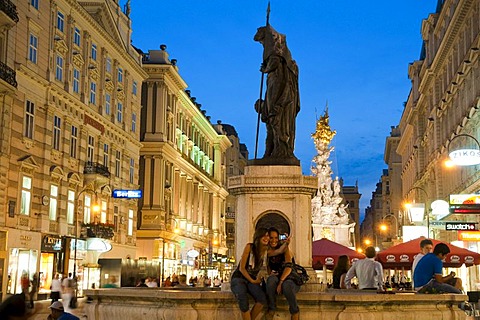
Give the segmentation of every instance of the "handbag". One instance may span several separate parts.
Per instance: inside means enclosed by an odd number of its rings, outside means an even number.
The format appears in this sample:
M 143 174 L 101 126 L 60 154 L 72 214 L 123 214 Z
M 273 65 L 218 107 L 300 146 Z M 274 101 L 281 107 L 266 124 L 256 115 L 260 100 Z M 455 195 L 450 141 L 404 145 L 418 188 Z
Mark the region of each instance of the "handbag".
M 292 262 L 290 262 L 284 263 L 284 268 L 288 267 L 292 269 L 290 273 L 287 277 L 286 279 L 288 280 L 292 280 L 295 284 L 300 286 L 308 282 L 309 278 L 309 274 L 308 276 L 306 269 L 300 265 L 296 264 L 294 260 L 292 258 Z
M 73 295 L 70 301 L 69 306 L 72 310 L 73 309 L 77 308 L 78 304 L 77 298 L 74 296 Z

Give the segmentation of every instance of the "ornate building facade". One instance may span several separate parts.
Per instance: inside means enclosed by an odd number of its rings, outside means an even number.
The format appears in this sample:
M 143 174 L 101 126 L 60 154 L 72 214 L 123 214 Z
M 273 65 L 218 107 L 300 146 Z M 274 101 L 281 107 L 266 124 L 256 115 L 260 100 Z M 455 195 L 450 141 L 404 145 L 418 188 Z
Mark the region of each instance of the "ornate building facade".
M 480 148 L 474 142 L 480 138 L 480 58 L 480 2 L 472 0 L 460 1 L 438 1 L 436 12 L 423 21 L 421 33 L 424 43 L 420 59 L 409 65 L 409 77 L 412 82 L 412 88 L 399 124 L 401 135 L 397 150 L 402 158 L 402 169 L 401 174 L 403 198 L 425 203 L 430 212 L 430 204 L 436 200 L 449 200 L 449 195 L 463 193 L 468 194 L 477 193 L 480 189 L 480 171 L 478 165 L 452 168 L 448 169 L 443 165 L 450 151 L 462 148 Z M 449 241 L 457 240 L 457 234 L 431 224 L 430 235 L 438 239 Z M 478 217 L 474 215 L 465 216 L 453 215 L 448 220 L 471 221 L 478 221 Z
M 166 46 L 162 45 L 160 50 L 151 50 L 143 56 L 144 70 L 150 75 L 143 85 L 141 138 L 142 144 L 140 169 L 140 183 L 144 193 L 140 208 L 137 238 L 138 256 L 160 262 L 162 280 L 171 275 L 183 273 L 190 277 L 200 273 L 210 276 L 223 275 L 222 271 L 227 258 L 227 250 L 225 226 L 226 200 L 228 193 L 225 188 L 227 167 L 226 150 L 231 146 L 231 142 L 224 133 L 213 126 L 201 106 L 191 94 L 179 73 L 174 59 L 170 60 L 166 51 Z
M 17 294 L 20 290 L 20 278 L 24 273 L 30 277 L 35 273 L 39 275 L 40 289 L 49 289 L 52 276 L 56 273 L 75 272 L 84 287 L 98 282 L 99 274 L 88 279 L 83 272 L 89 262 L 95 265 L 95 259 L 89 260 L 88 241 L 79 241 L 76 247 L 74 238 L 109 238 L 113 248 L 105 256 L 126 257 L 135 255 L 135 229 L 137 200 L 113 199 L 111 195 L 114 189 L 138 189 L 139 127 L 141 84 L 147 74 L 141 69 L 141 57 L 131 45 L 131 21 L 115 0 L 98 1 L 16 1 L 17 6 L 6 0 L 1 7 L 0 22 L 4 30 L 0 36 L 2 64 L 0 72 L 2 97 L 1 101 L 0 158 L 1 175 L 0 184 L 0 271 L 2 292 Z
M 445 164 L 450 152 L 459 149 L 480 149 L 478 142 L 480 135 L 480 64 L 479 60 L 480 44 L 480 2 L 471 0 L 462 1 L 438 0 L 435 12 L 431 14 L 423 21 L 421 31 L 423 42 L 420 59 L 409 64 L 408 73 L 412 86 L 398 126 L 393 127 L 390 135 L 386 141 L 384 158 L 388 168 L 372 196 L 371 205 L 367 210 L 361 237 L 368 237 L 375 234 L 387 240 L 402 236 L 402 226 L 414 224 L 404 204 L 414 202 L 425 205 L 426 209 L 423 225 L 427 227 L 429 236 L 449 242 L 459 240 L 456 232 L 446 231 L 444 221 L 438 221 L 437 216 L 432 213 L 431 204 L 437 200 L 449 201 L 450 194 L 474 194 L 480 191 L 480 182 L 479 165 L 446 168 Z M 462 215 L 454 214 L 447 217 L 449 221 L 479 222 L 477 215 Z M 478 246 L 474 241 L 463 245 L 473 250 L 478 250 Z M 377 227 L 387 221 L 388 229 L 382 232 Z M 395 217 L 393 220 L 385 219 L 386 216 Z

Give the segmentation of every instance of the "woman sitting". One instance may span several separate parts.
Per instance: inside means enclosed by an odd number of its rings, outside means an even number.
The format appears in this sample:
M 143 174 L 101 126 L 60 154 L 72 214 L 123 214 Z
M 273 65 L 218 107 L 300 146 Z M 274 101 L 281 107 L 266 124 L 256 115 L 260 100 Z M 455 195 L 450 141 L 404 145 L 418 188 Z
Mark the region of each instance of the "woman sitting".
M 269 254 L 268 266 L 270 271 L 270 275 L 267 279 L 267 294 L 268 308 L 267 319 L 273 319 L 273 316 L 276 309 L 276 296 L 283 293 L 289 305 L 289 310 L 292 320 L 299 319 L 299 309 L 296 297 L 296 293 L 299 291 L 300 287 L 291 280 L 288 277 L 291 272 L 291 266 L 293 258 L 293 255 L 287 247 L 282 253 L 275 255 Z M 279 233 L 277 229 L 273 227 L 269 229 L 270 243 L 270 252 L 274 250 L 278 253 L 278 249 L 282 247 L 279 242 Z
M 336 289 L 346 289 L 345 282 L 344 280 L 347 273 L 350 267 L 349 259 L 347 255 L 341 255 L 338 260 L 338 262 L 336 266 L 333 271 L 333 288 Z
M 243 320 L 255 320 L 262 310 L 263 306 L 267 304 L 266 296 L 260 285 L 262 281 L 261 269 L 266 267 L 267 253 L 269 241 L 269 237 L 268 230 L 264 228 L 260 228 L 255 231 L 253 243 L 248 243 L 245 247 L 240 261 L 237 268 L 232 275 L 231 284 L 231 290 L 237 298 Z M 255 303 L 251 311 L 249 311 L 248 293 L 254 298 Z

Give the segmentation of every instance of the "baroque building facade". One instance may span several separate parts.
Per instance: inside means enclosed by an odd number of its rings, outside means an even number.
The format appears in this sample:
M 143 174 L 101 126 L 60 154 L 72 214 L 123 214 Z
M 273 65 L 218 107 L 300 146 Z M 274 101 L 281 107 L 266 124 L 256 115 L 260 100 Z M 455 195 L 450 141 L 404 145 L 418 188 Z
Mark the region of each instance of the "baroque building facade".
M 436 200 L 444 200 L 448 202 L 450 194 L 472 194 L 480 191 L 480 176 L 479 165 L 452 168 L 448 169 L 443 165 L 450 151 L 466 148 L 480 149 L 474 141 L 480 139 L 480 61 L 479 57 L 480 47 L 480 2 L 474 0 L 458 1 L 448 0 L 442 1 L 438 0 L 436 12 L 423 21 L 421 31 L 424 44 L 420 59 L 410 64 L 408 73 L 412 83 L 412 88 L 404 109 L 399 125 L 401 136 L 397 150 L 402 159 L 401 176 L 403 198 L 426 204 L 430 215 L 430 204 Z M 443 227 L 430 224 L 430 236 L 447 241 L 457 240 L 457 233 L 446 231 Z M 451 215 L 448 220 L 478 222 L 478 215 Z M 476 245 L 471 243 L 470 248 L 476 250 Z M 435 215 L 428 218 L 435 220 Z
M 426 210 L 423 225 L 427 225 L 429 236 L 447 242 L 458 241 L 458 233 L 445 230 L 445 221 L 439 221 L 432 211 L 431 204 L 437 200 L 449 201 L 451 194 L 478 194 L 480 187 L 479 165 L 446 168 L 445 164 L 450 152 L 459 149 L 480 149 L 478 142 L 480 135 L 480 85 L 480 64 L 479 60 L 480 44 L 480 2 L 471 0 L 464 1 L 438 0 L 435 12 L 429 15 L 422 23 L 421 32 L 423 43 L 420 59 L 409 64 L 408 73 L 412 86 L 398 126 L 393 127 L 390 135 L 386 141 L 384 158 L 388 168 L 382 176 L 376 191 L 372 195 L 371 205 L 367 210 L 361 237 L 370 238 L 376 234 L 379 242 L 382 237 L 382 245 L 392 245 L 394 236 L 403 237 L 402 227 L 414 224 L 404 204 L 413 202 L 425 204 Z M 479 222 L 477 215 L 467 215 L 451 214 L 446 220 L 450 221 Z M 464 242 L 463 246 L 475 251 L 479 250 L 476 241 Z M 380 231 L 379 226 L 386 221 L 389 228 L 385 231 Z M 386 215 L 395 216 L 393 220 L 385 219 Z
M 16 1 L 16 6 L 9 1 L 3 1 L 0 22 L 3 26 L 0 43 L 2 61 L 0 75 L 2 88 L 0 142 L 0 205 L 0 271 L 1 288 L 4 293 L 17 293 L 21 291 L 20 282 L 21 275 L 39 275 L 40 292 L 49 289 L 52 277 L 57 273 L 74 272 L 83 288 L 99 283 L 99 271 L 91 272 L 86 276 L 87 269 L 96 265 L 97 250 L 89 250 L 89 239 L 98 238 L 111 239 L 103 243 L 105 256 L 126 257 L 135 255 L 135 227 L 138 201 L 111 197 L 114 189 L 138 189 L 138 161 L 140 153 L 139 130 L 141 83 L 147 76 L 141 67 L 141 57 L 131 45 L 131 21 L 116 0 L 97 1 L 87 0 L 80 2 L 72 0 L 52 1 L 27 1 Z
M 228 193 L 226 189 L 226 151 L 232 144 L 224 133 L 210 123 L 210 118 L 191 94 L 179 73 L 174 59 L 170 60 L 164 44 L 160 50 L 151 50 L 143 56 L 143 66 L 149 77 L 143 84 L 141 139 L 140 185 L 144 192 L 140 205 L 137 239 L 137 255 L 160 263 L 162 283 L 168 276 L 184 273 L 189 277 L 200 275 L 223 277 L 227 256 L 227 250 L 225 226 L 226 200 Z

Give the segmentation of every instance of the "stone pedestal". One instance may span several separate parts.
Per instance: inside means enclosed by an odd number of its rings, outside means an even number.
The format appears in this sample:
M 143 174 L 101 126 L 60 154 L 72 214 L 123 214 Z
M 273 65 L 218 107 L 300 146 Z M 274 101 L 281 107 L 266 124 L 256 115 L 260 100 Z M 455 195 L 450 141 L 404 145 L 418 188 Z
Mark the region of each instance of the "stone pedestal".
M 313 223 L 312 226 L 314 237 L 314 241 L 319 240 L 323 238 L 330 240 L 350 248 L 354 248 L 355 246 L 353 232 L 356 223 L 334 225 L 318 224 Z
M 278 228 L 281 233 L 287 232 L 292 235 L 290 246 L 295 255 L 295 259 L 298 264 L 307 267 L 312 267 L 312 256 L 311 199 L 317 189 L 317 177 L 303 176 L 300 166 L 267 165 L 251 165 L 246 167 L 244 175 L 229 178 L 229 192 L 237 197 L 236 208 L 236 235 L 235 248 L 237 261 L 239 260 L 246 244 L 252 241 L 255 229 L 259 226 L 269 227 L 274 226 Z

